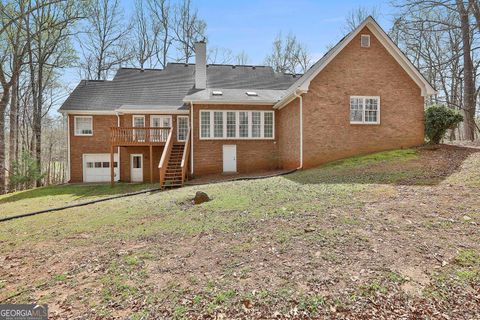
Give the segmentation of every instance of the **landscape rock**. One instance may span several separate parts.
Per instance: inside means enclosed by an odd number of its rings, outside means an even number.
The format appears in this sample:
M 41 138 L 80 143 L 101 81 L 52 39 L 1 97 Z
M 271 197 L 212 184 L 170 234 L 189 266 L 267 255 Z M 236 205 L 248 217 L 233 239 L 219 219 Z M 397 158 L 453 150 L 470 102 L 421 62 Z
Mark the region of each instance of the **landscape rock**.
M 207 194 L 206 193 L 201 191 L 197 191 L 193 200 L 195 205 L 201 204 L 205 202 L 207 202 L 211 200 Z

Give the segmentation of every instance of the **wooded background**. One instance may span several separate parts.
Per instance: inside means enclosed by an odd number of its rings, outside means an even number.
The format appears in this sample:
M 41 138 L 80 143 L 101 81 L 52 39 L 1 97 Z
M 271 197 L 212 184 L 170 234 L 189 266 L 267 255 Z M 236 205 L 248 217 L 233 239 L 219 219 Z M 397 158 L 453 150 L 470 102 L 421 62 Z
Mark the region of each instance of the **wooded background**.
M 66 122 L 56 111 L 69 92 L 60 79 L 66 70 L 76 70 L 81 78 L 95 80 L 109 80 L 119 67 L 162 68 L 169 62 L 193 62 L 195 41 L 207 40 L 207 25 L 190 0 L 135 0 L 135 11 L 130 16 L 126 16 L 119 0 L 92 0 L 84 1 L 62 0 L 0 0 L 0 194 L 36 186 L 64 183 L 67 175 Z M 437 90 L 438 94 L 430 99 L 427 104 L 443 104 L 464 114 L 464 122 L 449 133 L 449 140 L 476 140 L 479 136 L 480 14 L 479 0 L 420 1 L 406 0 L 391 3 L 397 14 L 391 17 L 393 26 L 388 32 L 393 40 Z M 276 71 L 288 73 L 304 73 L 314 62 L 306 44 L 300 43 L 294 34 L 283 34 L 279 32 L 264 63 L 273 67 Z M 211 47 L 208 52 L 208 63 L 250 64 L 250 59 L 246 50 L 235 54 L 228 48 Z M 377 8 L 353 8 L 345 17 L 345 33 L 351 31 L 370 14 L 375 18 L 382 14 Z

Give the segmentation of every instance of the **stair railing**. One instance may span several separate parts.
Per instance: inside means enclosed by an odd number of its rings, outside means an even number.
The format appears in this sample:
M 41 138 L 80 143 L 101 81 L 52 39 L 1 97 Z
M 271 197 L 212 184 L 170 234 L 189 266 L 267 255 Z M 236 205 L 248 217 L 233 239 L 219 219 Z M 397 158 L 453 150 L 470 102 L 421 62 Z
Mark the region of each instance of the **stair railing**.
M 165 177 L 173 145 L 173 141 L 172 134 L 173 130 L 170 130 L 168 135 L 162 155 L 158 166 L 159 170 L 160 178 L 160 188 L 164 188 Z
M 187 138 L 185 142 L 182 159 L 181 165 L 182 175 L 182 187 L 187 178 L 188 172 L 188 163 L 190 148 L 190 127 L 187 132 Z

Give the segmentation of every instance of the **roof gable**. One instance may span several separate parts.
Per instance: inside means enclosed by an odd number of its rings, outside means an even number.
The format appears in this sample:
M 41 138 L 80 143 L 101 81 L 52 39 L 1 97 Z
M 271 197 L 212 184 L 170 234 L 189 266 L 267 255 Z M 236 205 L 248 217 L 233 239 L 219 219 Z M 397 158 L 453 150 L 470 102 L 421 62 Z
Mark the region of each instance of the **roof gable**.
M 400 65 L 412 79 L 421 89 L 422 96 L 428 96 L 436 93 L 435 89 L 429 83 L 395 44 L 385 32 L 370 15 L 354 30 L 348 34 L 320 59 L 302 76 L 286 90 L 286 93 L 283 97 L 274 107 L 279 108 L 283 107 L 296 97 L 298 93 L 303 93 L 308 91 L 311 81 L 359 34 L 365 27 L 369 29 L 372 34 L 376 37 L 389 53 Z

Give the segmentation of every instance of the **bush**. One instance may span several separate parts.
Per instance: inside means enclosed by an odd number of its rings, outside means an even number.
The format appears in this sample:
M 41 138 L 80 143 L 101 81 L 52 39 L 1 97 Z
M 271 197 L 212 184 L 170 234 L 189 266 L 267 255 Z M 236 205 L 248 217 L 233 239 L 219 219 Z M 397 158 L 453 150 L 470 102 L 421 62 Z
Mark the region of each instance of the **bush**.
M 452 128 L 463 120 L 463 116 L 456 111 L 445 106 L 441 105 L 432 105 L 426 109 L 425 114 L 425 133 L 430 143 L 434 144 L 438 144 L 445 135 L 446 131 Z
M 42 174 L 40 169 L 35 159 L 31 154 L 27 152 L 23 152 L 20 159 L 13 163 L 13 174 L 11 178 L 11 184 L 15 186 L 21 185 L 26 187 L 32 184 L 36 181 L 43 178 L 45 174 Z

